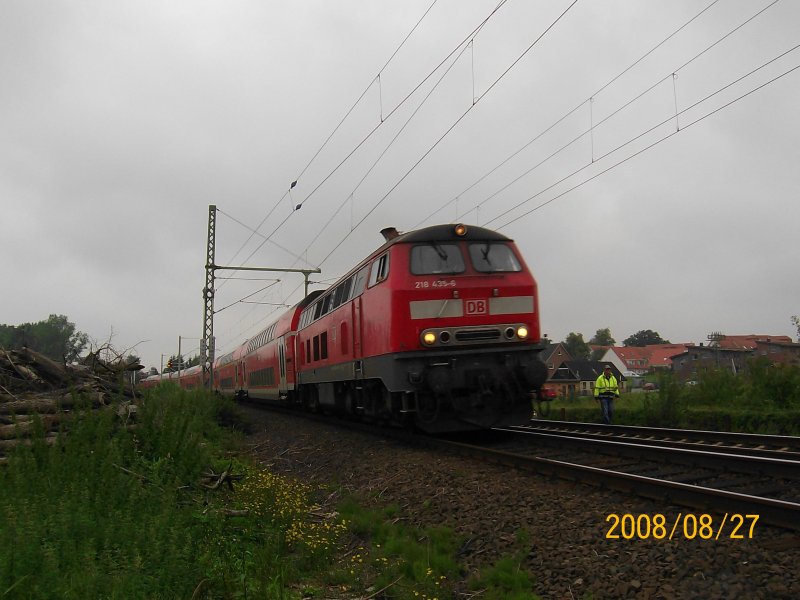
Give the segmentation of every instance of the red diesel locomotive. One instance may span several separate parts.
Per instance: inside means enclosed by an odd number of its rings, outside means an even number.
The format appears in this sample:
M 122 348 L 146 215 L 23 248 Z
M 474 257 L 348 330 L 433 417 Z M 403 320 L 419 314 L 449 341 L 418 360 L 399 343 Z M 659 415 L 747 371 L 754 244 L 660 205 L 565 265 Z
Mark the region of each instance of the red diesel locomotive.
M 411 425 L 430 433 L 478 429 L 523 422 L 530 419 L 532 394 L 538 393 L 546 378 L 546 369 L 539 357 L 541 344 L 536 283 L 512 240 L 496 232 L 475 226 L 439 225 L 401 234 L 391 229 L 383 232 L 388 241 L 324 292 L 314 292 L 245 344 L 214 362 L 215 388 L 222 394 L 265 400 L 283 400 L 315 410 L 355 415 L 375 421 Z

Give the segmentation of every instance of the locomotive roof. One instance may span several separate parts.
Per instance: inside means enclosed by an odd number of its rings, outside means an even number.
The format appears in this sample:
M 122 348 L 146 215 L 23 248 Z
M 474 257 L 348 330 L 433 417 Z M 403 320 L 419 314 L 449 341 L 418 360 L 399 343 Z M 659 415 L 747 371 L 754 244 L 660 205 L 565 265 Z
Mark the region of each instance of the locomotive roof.
M 466 226 L 466 233 L 460 236 L 455 233 L 456 224 L 445 224 L 432 226 L 401 234 L 397 237 L 391 240 L 387 245 L 398 243 L 434 242 L 467 240 L 465 241 L 514 241 L 500 233 L 486 228 L 470 225 Z
M 460 236 L 455 233 L 456 224 L 443 224 L 423 228 L 401 234 L 386 242 L 325 290 L 319 290 L 312 292 L 296 306 L 302 309 L 311 304 L 322 295 L 332 290 L 340 283 L 390 246 L 400 243 L 426 243 L 456 241 L 495 241 L 510 242 L 514 240 L 498 232 L 477 226 L 467 225 L 465 234 Z

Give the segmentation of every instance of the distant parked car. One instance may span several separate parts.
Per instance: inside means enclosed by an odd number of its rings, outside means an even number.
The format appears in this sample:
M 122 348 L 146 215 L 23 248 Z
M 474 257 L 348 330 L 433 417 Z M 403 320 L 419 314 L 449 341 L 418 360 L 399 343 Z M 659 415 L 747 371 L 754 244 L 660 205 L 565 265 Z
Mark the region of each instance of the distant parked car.
M 648 382 L 643 385 L 643 389 L 646 391 L 653 391 L 657 389 L 657 385 L 652 382 Z
M 539 396 L 539 401 L 547 401 L 554 400 L 559 395 L 555 389 L 545 386 L 540 389 Z

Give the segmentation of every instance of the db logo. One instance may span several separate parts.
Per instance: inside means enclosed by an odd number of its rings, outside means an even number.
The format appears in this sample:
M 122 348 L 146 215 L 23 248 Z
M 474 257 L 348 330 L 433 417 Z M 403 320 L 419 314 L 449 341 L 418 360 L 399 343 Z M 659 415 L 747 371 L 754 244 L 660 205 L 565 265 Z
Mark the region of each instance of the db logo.
M 480 315 L 487 314 L 488 310 L 488 304 L 487 300 L 466 300 L 466 315 Z

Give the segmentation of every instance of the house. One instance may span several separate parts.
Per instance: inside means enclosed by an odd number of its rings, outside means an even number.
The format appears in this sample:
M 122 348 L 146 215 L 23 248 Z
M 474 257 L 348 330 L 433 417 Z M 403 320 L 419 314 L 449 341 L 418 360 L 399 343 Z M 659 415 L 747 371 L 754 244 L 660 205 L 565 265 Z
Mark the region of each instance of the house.
M 622 373 L 642 376 L 652 371 L 660 369 L 669 369 L 672 364 L 672 357 L 686 351 L 687 347 L 692 344 L 655 344 L 642 347 L 613 346 L 602 356 L 601 361 L 611 362 Z
M 540 358 L 545 364 L 548 371 L 548 380 L 553 376 L 560 365 L 566 360 L 572 360 L 571 356 L 567 351 L 563 344 L 559 342 L 560 343 L 551 344 L 541 352 Z
M 701 345 L 687 346 L 686 352 L 678 354 L 672 357 L 672 370 L 677 377 L 683 381 L 697 379 L 698 373 L 706 370 L 729 369 L 736 374 L 746 368 L 746 363 L 753 355 L 753 350 L 745 348 L 725 348 L 717 346 L 705 346 Z
M 548 387 L 555 389 L 558 395 L 562 397 L 588 396 L 593 395 L 594 383 L 599 375 L 603 372 L 606 366 L 610 366 L 619 384 L 620 391 L 624 391 L 626 379 L 615 365 L 609 362 L 584 360 L 569 360 L 561 363 L 556 372 L 548 381 Z
M 793 343 L 788 336 L 724 336 L 720 334 L 712 334 L 709 345 L 688 346 L 686 352 L 672 357 L 673 371 L 680 380 L 694 380 L 702 370 L 728 369 L 735 373 L 746 370 L 748 361 L 761 357 L 769 359 L 772 364 L 800 365 L 800 343 Z
M 793 343 L 790 338 L 788 342 L 782 340 L 778 341 L 774 338 L 766 340 L 757 340 L 754 352 L 754 357 L 766 357 L 774 364 L 784 364 L 800 366 L 800 343 Z M 787 336 L 777 336 L 783 338 Z
M 767 343 L 792 344 L 792 339 L 788 336 L 760 335 L 753 334 L 745 335 L 727 335 L 719 333 L 713 333 L 707 337 L 709 340 L 708 347 L 718 347 L 724 349 L 738 349 L 755 350 L 759 343 Z
M 665 370 L 671 370 L 673 357 L 677 355 L 679 356 L 687 352 L 687 348 L 693 344 L 687 343 L 685 344 L 662 344 L 646 346 L 650 350 L 649 361 L 649 368 L 654 371 Z

